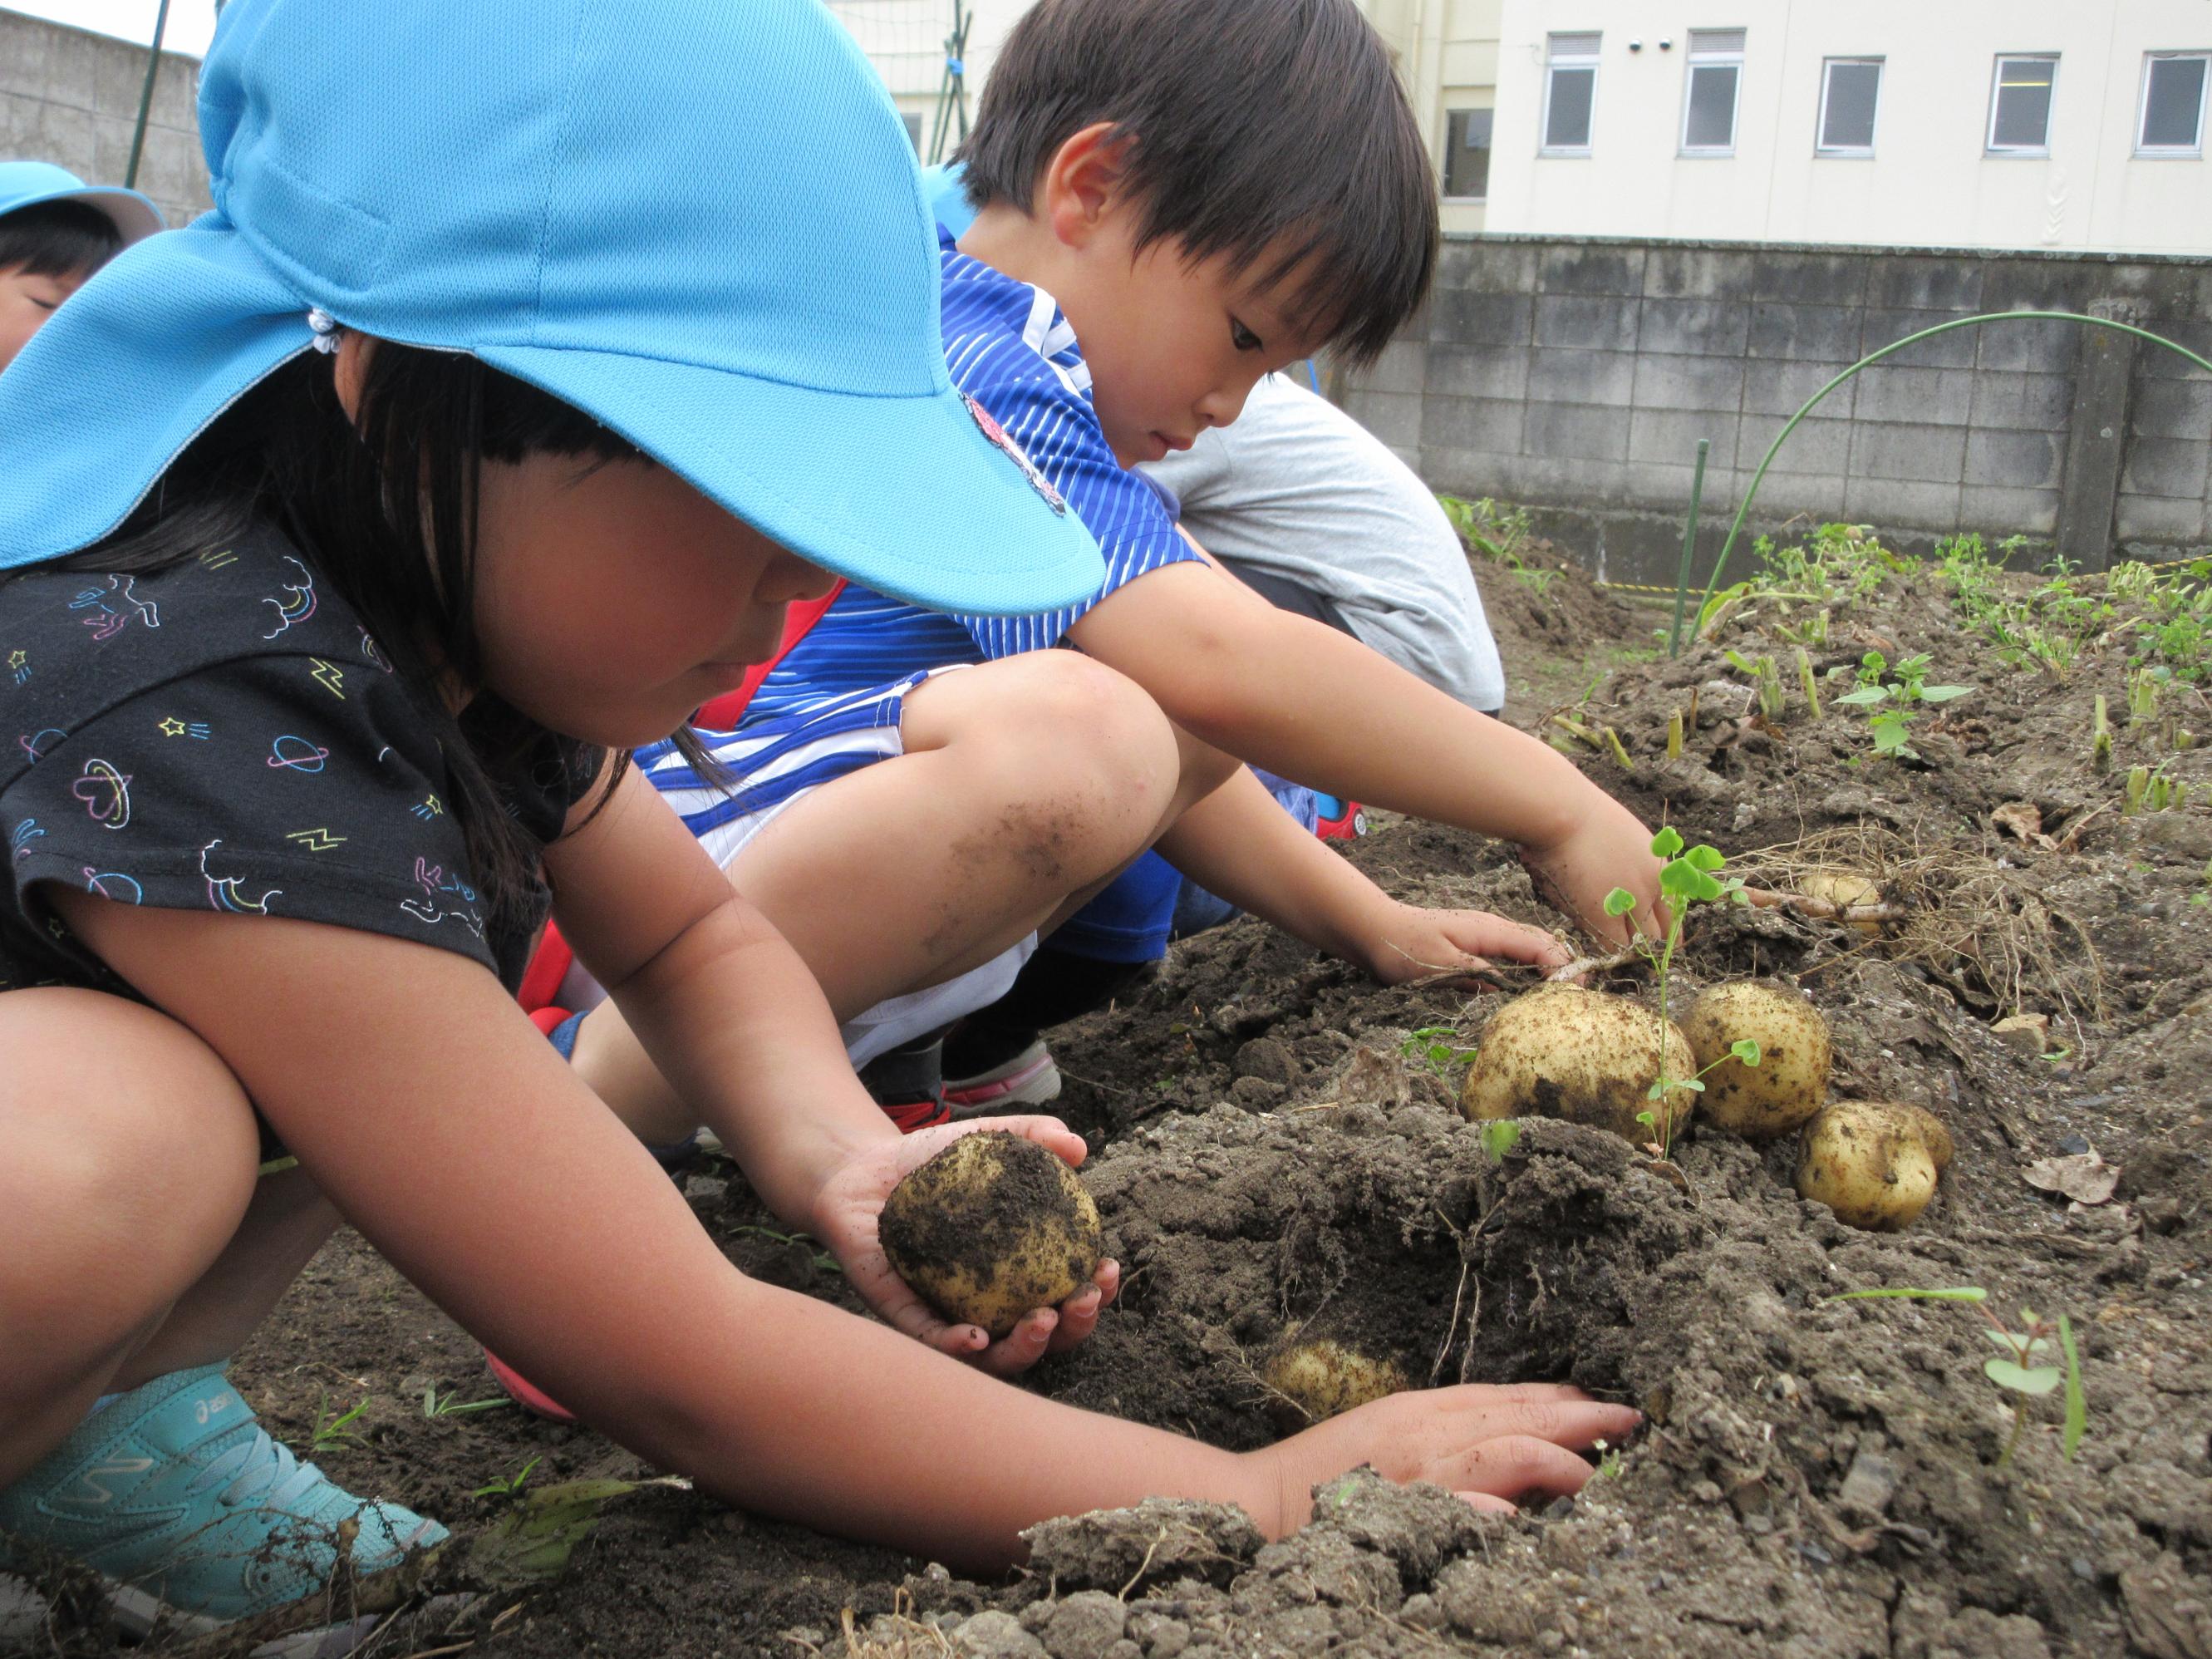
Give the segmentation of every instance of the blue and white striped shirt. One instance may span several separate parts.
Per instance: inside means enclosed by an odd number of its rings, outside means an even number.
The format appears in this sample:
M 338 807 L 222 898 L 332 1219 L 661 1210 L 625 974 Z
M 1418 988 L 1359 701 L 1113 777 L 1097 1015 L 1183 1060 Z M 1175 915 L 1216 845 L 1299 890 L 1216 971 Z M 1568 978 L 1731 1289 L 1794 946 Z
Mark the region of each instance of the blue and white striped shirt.
M 1171 513 L 1154 489 L 1116 461 L 1091 407 L 1090 376 L 1071 326 L 1049 295 L 958 252 L 951 234 L 941 231 L 942 332 L 953 385 L 980 402 L 1077 514 L 1099 544 L 1108 574 L 1098 592 L 1078 605 L 1044 614 L 1010 617 L 962 617 L 933 612 L 852 584 L 768 678 L 748 707 L 740 731 L 806 707 L 946 665 L 984 661 L 1054 646 L 1092 605 L 1122 585 L 1154 569 L 1197 557 L 1176 530 Z

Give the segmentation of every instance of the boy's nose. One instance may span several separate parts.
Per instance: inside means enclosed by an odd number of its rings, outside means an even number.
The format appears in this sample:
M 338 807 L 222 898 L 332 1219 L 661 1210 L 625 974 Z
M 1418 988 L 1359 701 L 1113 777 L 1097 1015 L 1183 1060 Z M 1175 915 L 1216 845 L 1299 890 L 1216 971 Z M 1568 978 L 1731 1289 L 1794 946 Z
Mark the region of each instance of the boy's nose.
M 1239 416 L 1250 390 L 1249 383 L 1216 389 L 1200 400 L 1195 410 L 1202 429 L 1232 424 Z

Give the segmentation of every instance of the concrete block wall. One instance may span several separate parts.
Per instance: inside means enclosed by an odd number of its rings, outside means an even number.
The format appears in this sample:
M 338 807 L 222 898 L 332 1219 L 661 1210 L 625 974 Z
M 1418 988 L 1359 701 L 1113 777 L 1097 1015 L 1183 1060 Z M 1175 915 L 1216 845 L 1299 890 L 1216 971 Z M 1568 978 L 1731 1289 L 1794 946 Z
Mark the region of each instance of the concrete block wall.
M 94 184 L 123 183 L 149 55 L 142 46 L 0 9 L 0 159 L 46 161 L 62 166 Z M 173 224 L 180 224 L 210 206 L 195 119 L 197 59 L 165 52 L 155 85 L 137 187 L 160 205 Z
M 1989 310 L 2095 311 L 2134 322 L 2212 358 L 2212 260 L 1480 236 L 1448 239 L 1430 305 L 1372 369 L 1340 382 L 1343 403 L 1441 491 L 1497 496 L 1544 509 L 1618 581 L 1672 581 L 1698 438 L 1711 440 L 1704 507 L 1711 556 L 1769 444 L 1801 404 L 1863 356 L 1932 325 Z M 1911 347 L 1863 371 L 1828 396 L 1789 438 L 1761 485 L 1753 523 L 1771 527 L 1795 516 L 1869 523 L 1910 542 L 1966 530 L 2058 541 L 2070 556 L 2177 556 L 2212 544 L 2212 378 L 2164 349 L 2068 324 L 2023 320 L 1955 331 Z M 2093 332 L 2119 357 L 2088 356 Z

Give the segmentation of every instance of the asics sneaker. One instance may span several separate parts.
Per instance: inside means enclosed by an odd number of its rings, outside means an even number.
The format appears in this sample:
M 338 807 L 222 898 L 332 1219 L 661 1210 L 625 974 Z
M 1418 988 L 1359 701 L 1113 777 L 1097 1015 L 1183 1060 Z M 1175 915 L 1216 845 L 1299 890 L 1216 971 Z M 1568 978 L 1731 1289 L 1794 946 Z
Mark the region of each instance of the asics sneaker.
M 46 1609 L 22 1577 L 44 1552 L 78 1561 L 101 1575 L 118 1626 L 133 1637 L 155 1627 L 193 1636 L 323 1593 L 339 1572 L 341 1547 L 355 1575 L 379 1573 L 447 1538 L 447 1528 L 394 1504 L 356 1498 L 270 1437 L 227 1378 L 222 1364 L 163 1375 L 97 1409 L 55 1450 L 0 1496 L 0 1652 L 36 1632 Z

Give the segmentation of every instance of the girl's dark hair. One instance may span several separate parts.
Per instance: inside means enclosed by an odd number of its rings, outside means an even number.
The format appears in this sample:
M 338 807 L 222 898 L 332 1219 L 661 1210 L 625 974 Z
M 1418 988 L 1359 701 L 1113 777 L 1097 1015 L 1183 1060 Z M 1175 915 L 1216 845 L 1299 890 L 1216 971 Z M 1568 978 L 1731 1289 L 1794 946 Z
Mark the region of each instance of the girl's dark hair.
M 1384 44 L 1351 0 L 1040 0 L 1016 25 L 994 63 L 972 132 L 958 150 L 971 203 L 980 209 L 1004 200 L 1028 212 L 1043 171 L 1065 141 L 1089 125 L 1111 122 L 1127 145 L 1127 183 L 1142 206 L 1139 247 L 1174 238 L 1196 259 L 1226 253 L 1240 272 L 1266 258 L 1261 281 L 1272 288 L 1313 258 L 1294 305 L 1350 362 L 1370 362 L 1425 296 L 1437 253 L 1438 195 L 1426 149 Z
M 544 732 L 493 697 L 478 697 L 462 726 L 440 691 L 447 685 L 474 692 L 481 684 L 482 655 L 473 622 L 478 464 L 515 461 L 537 453 L 575 458 L 585 466 L 641 457 L 634 445 L 568 404 L 467 356 L 378 342 L 368 360 L 357 422 L 349 419 L 335 392 L 331 358 L 308 351 L 286 363 L 247 392 L 174 461 L 144 503 L 107 539 L 58 565 L 98 571 L 146 571 L 200 555 L 259 522 L 275 525 L 356 611 L 392 661 L 446 753 L 451 805 L 471 853 L 473 878 L 495 923 L 526 917 L 538 872 L 538 848 L 504 805 L 525 787 Z M 677 741 L 696 762 L 706 757 L 686 728 Z
M 0 216 L 0 270 L 19 269 L 28 276 L 54 277 L 73 275 L 88 276 L 106 263 L 123 246 L 123 236 L 112 219 L 85 203 L 64 200 L 37 204 Z

